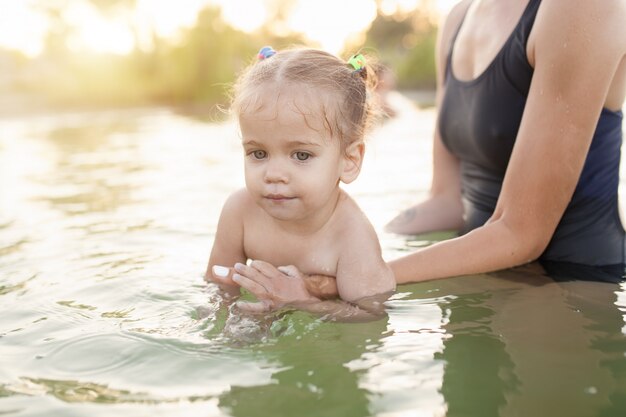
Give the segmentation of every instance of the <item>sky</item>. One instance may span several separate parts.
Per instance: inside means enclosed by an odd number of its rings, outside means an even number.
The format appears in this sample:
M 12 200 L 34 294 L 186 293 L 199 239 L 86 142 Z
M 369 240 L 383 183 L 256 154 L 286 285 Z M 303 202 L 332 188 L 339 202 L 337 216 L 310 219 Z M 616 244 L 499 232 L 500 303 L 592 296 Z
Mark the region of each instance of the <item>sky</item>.
M 265 4 L 271 0 L 136 0 L 136 10 L 125 13 L 119 12 L 103 16 L 88 3 L 80 0 L 65 0 L 64 19 L 79 29 L 68 45 L 74 52 L 88 52 L 126 54 L 134 48 L 135 37 L 130 27 L 136 28 L 141 47 L 149 47 L 150 32 L 152 28 L 161 36 L 175 39 L 180 29 L 194 25 L 198 11 L 209 4 L 219 5 L 222 9 L 222 15 L 229 23 L 239 29 L 250 32 L 261 26 L 268 19 Z M 297 0 L 287 23 L 292 30 L 305 33 L 311 40 L 318 42 L 323 49 L 335 53 L 340 51 L 346 39 L 365 30 L 376 15 L 376 0 Z M 42 51 L 42 41 L 48 29 L 48 22 L 45 16 L 36 10 L 36 5 L 43 0 L 0 0 L 0 47 L 18 50 L 31 57 L 37 56 Z M 397 10 L 412 10 L 421 0 L 380 0 L 382 11 L 390 14 Z M 457 0 L 429 0 L 439 13 L 445 13 Z

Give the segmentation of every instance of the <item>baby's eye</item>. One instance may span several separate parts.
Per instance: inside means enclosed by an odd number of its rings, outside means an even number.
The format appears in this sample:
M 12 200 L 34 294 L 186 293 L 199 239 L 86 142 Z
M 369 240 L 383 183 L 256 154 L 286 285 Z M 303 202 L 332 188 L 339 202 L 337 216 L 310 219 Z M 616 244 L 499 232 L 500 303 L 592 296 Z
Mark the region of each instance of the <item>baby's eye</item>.
M 298 151 L 300 152 L 295 152 L 295 154 L 294 154 L 297 160 L 301 161 L 305 161 L 309 159 L 311 156 L 311 154 L 307 152 L 306 152 Z
M 263 159 L 267 156 L 267 152 L 263 150 L 256 150 L 252 152 L 253 157 L 256 159 Z

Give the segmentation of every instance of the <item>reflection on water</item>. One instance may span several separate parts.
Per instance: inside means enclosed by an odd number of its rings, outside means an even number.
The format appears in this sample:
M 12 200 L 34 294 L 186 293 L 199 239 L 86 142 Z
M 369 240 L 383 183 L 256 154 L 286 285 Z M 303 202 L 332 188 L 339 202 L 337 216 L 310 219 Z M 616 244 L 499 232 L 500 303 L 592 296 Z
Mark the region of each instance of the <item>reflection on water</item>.
M 565 265 L 534 264 L 497 273 L 403 286 L 387 303 L 388 316 L 376 322 L 351 324 L 323 322 L 300 312 L 282 312 L 264 317 L 243 316 L 201 281 L 222 203 L 230 192 L 243 185 L 242 163 L 235 125 L 229 122 L 209 123 L 160 108 L 5 119 L 0 125 L 0 414 L 19 416 L 65 415 L 261 416 L 626 416 L 626 292 L 621 284 L 583 281 L 592 271 Z M 430 138 L 435 117 L 430 110 L 419 111 L 397 96 L 398 117 L 389 121 L 371 138 L 361 179 L 347 186 L 378 229 L 387 259 L 450 236 L 446 234 L 430 234 L 406 240 L 382 233 L 382 226 L 396 211 L 422 197 L 429 186 Z

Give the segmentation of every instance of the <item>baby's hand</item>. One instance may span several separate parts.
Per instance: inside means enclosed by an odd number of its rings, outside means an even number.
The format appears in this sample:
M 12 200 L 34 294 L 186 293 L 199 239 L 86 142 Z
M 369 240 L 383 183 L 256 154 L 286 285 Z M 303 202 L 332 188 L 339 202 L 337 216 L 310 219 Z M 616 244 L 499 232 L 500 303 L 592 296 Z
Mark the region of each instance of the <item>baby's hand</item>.
M 335 277 L 320 275 L 304 275 L 303 277 L 306 289 L 312 295 L 322 300 L 335 299 L 339 297 L 337 285 Z M 291 275 L 288 272 L 282 271 L 289 275 Z
M 230 295 L 237 295 L 240 293 L 240 289 L 239 285 L 232 280 L 233 268 L 223 267 L 225 266 L 214 265 L 211 269 L 211 275 L 206 275 L 205 279 L 212 282 L 216 284 L 224 291 Z

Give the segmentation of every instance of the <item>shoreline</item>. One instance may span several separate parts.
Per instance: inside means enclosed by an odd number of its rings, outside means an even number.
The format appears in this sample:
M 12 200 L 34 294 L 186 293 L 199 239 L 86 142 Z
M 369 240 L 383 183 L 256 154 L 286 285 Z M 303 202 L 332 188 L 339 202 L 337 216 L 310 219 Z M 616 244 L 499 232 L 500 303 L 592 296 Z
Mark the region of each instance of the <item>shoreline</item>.
M 48 115 L 62 115 L 76 113 L 106 112 L 116 110 L 134 110 L 156 108 L 166 108 L 183 115 L 209 121 L 217 121 L 224 118 L 227 113 L 221 109 L 222 103 L 196 103 L 192 102 L 182 103 L 158 103 L 154 102 L 105 104 L 98 103 L 66 104 L 52 103 L 44 97 L 35 94 L 10 92 L 0 93 L 0 120 Z M 407 98 L 420 108 L 428 108 L 435 106 L 435 90 L 398 90 L 398 92 Z

